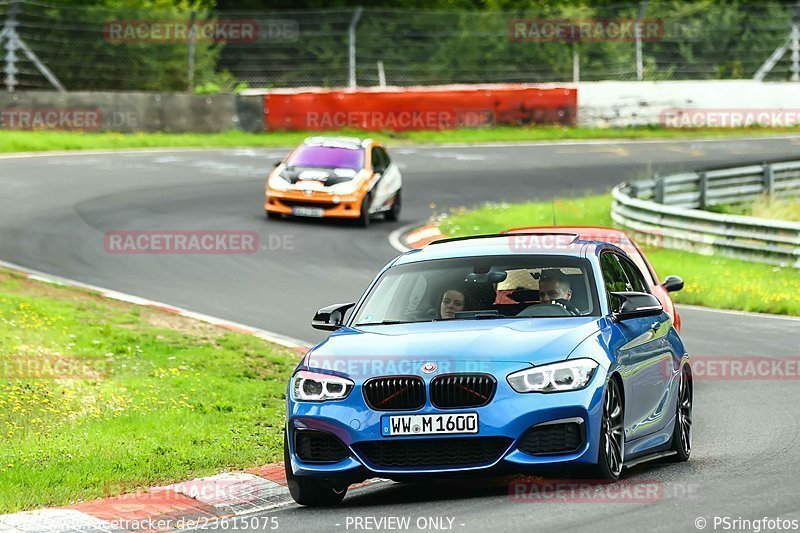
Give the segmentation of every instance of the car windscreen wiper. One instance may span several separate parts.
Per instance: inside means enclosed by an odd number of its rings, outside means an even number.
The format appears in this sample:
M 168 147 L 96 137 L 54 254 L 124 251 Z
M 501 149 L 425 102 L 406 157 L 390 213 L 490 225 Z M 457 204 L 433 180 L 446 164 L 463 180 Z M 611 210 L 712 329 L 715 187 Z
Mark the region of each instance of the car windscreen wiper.
M 381 321 L 371 322 L 359 323 L 355 324 L 356 327 L 363 326 L 386 325 L 405 324 L 419 322 L 417 321 L 412 321 L 390 320 L 385 320 Z
M 476 312 L 478 313 L 466 312 L 467 313 L 459 312 L 455 313 L 455 319 L 467 319 L 465 320 L 474 319 L 478 320 L 491 319 L 502 319 L 521 318 L 525 317 L 510 316 L 504 315 L 496 311 L 486 311 L 484 312 Z

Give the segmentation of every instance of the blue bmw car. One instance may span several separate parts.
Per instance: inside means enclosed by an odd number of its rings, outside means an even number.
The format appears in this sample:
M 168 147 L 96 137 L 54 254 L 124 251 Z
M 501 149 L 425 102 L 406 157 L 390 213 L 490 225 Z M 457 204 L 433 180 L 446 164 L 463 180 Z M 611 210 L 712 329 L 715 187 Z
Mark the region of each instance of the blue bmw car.
M 655 459 L 686 461 L 690 454 L 693 392 L 689 359 L 679 335 L 639 271 L 625 252 L 610 243 L 580 240 L 576 234 L 537 235 L 534 241 L 522 235 L 495 235 L 439 241 L 395 258 L 381 271 L 358 302 L 331 306 L 318 311 L 311 325 L 334 333 L 306 354 L 288 383 L 284 453 L 288 486 L 296 503 L 309 506 L 335 505 L 343 499 L 349 485 L 373 477 L 403 480 L 564 470 L 601 480 L 616 480 L 624 467 Z

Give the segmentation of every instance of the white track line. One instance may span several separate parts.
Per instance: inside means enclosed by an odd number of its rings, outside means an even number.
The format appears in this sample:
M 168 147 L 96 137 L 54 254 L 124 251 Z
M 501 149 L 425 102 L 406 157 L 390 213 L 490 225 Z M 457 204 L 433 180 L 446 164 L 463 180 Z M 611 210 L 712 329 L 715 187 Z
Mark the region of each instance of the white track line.
M 397 229 L 391 232 L 388 237 L 389 244 L 395 249 L 401 253 L 407 252 L 413 249 L 403 244 L 402 236 L 414 229 L 425 224 L 422 223 L 412 223 Z
M 686 304 L 676 304 L 679 309 L 683 308 L 693 310 L 725 314 L 758 318 L 781 320 L 800 322 L 800 317 L 764 313 L 750 312 L 734 310 L 718 309 Z
M 749 137 L 727 137 L 686 139 L 669 138 L 653 139 L 596 139 L 574 140 L 563 140 L 519 142 L 457 143 L 417 144 L 410 145 L 402 144 L 392 145 L 399 148 L 416 147 L 440 147 L 444 148 L 483 147 L 517 147 L 564 145 L 568 146 L 581 145 L 605 145 L 628 144 L 652 144 L 675 143 L 699 143 L 744 141 L 748 142 L 770 140 L 800 140 L 800 135 L 790 135 L 779 136 Z
M 238 150 L 243 148 L 208 148 L 177 147 L 173 148 L 142 148 L 95 150 L 70 150 L 66 151 L 60 150 L 36 152 L 0 153 L 0 160 L 7 159 L 20 159 L 50 157 L 75 156 L 111 155 L 122 154 L 138 154 L 161 153 L 184 152 L 213 151 Z M 267 149 L 270 147 L 263 147 Z

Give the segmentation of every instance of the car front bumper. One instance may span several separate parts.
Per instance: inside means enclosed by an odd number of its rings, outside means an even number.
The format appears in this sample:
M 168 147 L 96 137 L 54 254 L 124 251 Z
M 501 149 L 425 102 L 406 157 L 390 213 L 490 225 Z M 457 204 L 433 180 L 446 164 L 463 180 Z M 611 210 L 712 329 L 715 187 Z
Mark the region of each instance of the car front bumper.
M 268 190 L 265 203 L 265 210 L 271 213 L 290 215 L 295 214 L 293 207 L 312 207 L 323 208 L 323 218 L 344 218 L 353 219 L 359 217 L 363 198 L 357 195 L 334 195 L 322 192 L 318 192 L 308 195 L 301 191 L 278 191 Z
M 353 482 L 372 477 L 402 478 L 407 477 L 449 477 L 468 473 L 489 475 L 499 472 L 532 473 L 545 470 L 595 464 L 598 459 L 597 443 L 600 439 L 602 403 L 606 373 L 599 367 L 589 385 L 583 390 L 545 394 L 539 393 L 521 394 L 514 391 L 504 380 L 499 380 L 496 394 L 488 405 L 476 408 L 452 409 L 437 409 L 428 403 L 417 411 L 374 411 L 367 406 L 359 386 L 355 387 L 347 399 L 322 403 L 287 400 L 288 413 L 286 430 L 290 436 L 288 440 L 292 471 L 297 476 L 309 476 Z M 448 447 L 448 438 L 505 437 L 510 444 L 495 460 L 481 463 L 455 466 L 387 467 L 371 463 L 364 453 L 359 451 L 359 445 L 366 442 L 435 439 L 437 445 Z M 381 423 L 384 416 L 414 414 L 451 414 L 461 412 L 477 412 L 479 420 L 478 434 L 407 436 L 385 437 L 381 435 Z M 583 445 L 573 452 L 533 455 L 519 449 L 520 440 L 532 426 L 570 419 L 580 419 L 583 427 Z M 335 435 L 348 449 L 350 456 L 336 463 L 309 463 L 298 459 L 292 437 L 297 430 L 317 430 Z

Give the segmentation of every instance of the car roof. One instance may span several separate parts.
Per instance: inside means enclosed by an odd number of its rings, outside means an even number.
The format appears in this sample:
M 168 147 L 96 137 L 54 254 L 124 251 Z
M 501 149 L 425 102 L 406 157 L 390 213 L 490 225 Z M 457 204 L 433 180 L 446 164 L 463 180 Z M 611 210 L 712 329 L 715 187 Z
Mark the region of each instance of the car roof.
M 588 252 L 597 253 L 599 249 L 608 247 L 620 250 L 611 244 L 600 242 L 583 241 L 577 234 L 559 230 L 563 228 L 557 228 L 558 231 L 526 233 L 518 232 L 514 234 L 494 234 L 455 238 L 435 241 L 420 249 L 408 252 L 397 259 L 393 265 L 448 258 L 511 255 L 519 254 L 534 255 L 564 255 L 576 257 L 585 257 Z
M 504 234 L 535 233 L 550 233 L 554 231 L 574 233 L 582 240 L 611 242 L 619 246 L 633 244 L 631 237 L 623 230 L 616 228 L 597 226 L 532 226 L 515 228 L 503 231 Z
M 658 284 L 658 277 L 641 250 L 630 235 L 621 229 L 601 226 L 559 226 L 555 227 L 560 231 L 574 232 L 581 240 L 609 242 L 626 252 L 648 279 L 648 283 L 652 285 Z M 534 233 L 545 233 L 552 232 L 555 228 L 551 226 L 532 226 L 515 228 L 504 231 L 505 234 Z
M 354 148 L 362 148 L 374 143 L 373 139 L 365 138 L 338 136 L 313 136 L 305 139 L 303 144 L 314 146 L 326 146 Z

